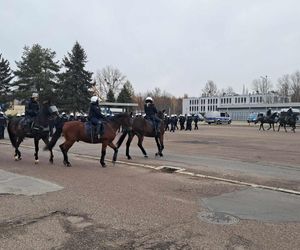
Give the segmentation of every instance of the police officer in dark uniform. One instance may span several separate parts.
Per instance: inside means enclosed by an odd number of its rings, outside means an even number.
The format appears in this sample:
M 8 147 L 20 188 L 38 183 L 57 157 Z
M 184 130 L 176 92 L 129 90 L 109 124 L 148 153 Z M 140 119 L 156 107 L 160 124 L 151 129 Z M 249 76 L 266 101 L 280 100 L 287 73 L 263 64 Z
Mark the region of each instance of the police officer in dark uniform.
M 93 126 L 96 126 L 96 134 L 100 140 L 101 135 L 103 135 L 103 125 L 101 121 L 101 120 L 105 120 L 105 116 L 101 113 L 101 108 L 100 110 L 98 98 L 97 96 L 92 96 L 91 99 L 91 103 L 90 105 L 88 118 L 91 122 Z
M 170 120 L 171 128 L 170 132 L 175 132 L 176 122 L 176 118 L 174 114 L 172 114 Z
M 158 113 L 156 108 L 151 97 L 148 97 L 145 99 L 144 110 L 146 114 L 146 119 L 150 119 L 154 124 L 154 125 L 156 136 L 160 133 L 160 126 L 161 120 L 157 117 L 157 113 Z
M 169 131 L 170 130 L 169 126 L 170 122 L 170 118 L 166 113 L 164 117 L 165 131 Z
M 271 116 L 272 112 L 271 108 L 269 108 L 266 113 L 266 116 L 269 118 Z
M 191 132 L 192 128 L 192 117 L 189 113 L 187 116 L 186 123 L 186 129 L 184 130 L 190 130 Z
M 184 124 L 186 120 L 185 116 L 181 114 L 180 114 L 179 118 L 180 130 L 184 130 L 185 129 Z
M 290 117 L 294 116 L 293 115 L 293 111 L 291 106 L 287 111 L 287 115 Z
M 3 112 L 1 110 L 0 113 L 0 139 L 4 139 L 4 134 L 5 128 L 7 124 L 7 119 Z
M 37 93 L 33 93 L 28 103 L 25 108 L 25 113 L 26 125 L 30 128 L 32 127 L 35 120 L 39 112 L 39 105 L 37 101 L 38 97 L 38 95 Z
M 198 127 L 199 117 L 200 116 L 196 115 L 194 117 L 194 129 L 197 130 L 198 130 Z

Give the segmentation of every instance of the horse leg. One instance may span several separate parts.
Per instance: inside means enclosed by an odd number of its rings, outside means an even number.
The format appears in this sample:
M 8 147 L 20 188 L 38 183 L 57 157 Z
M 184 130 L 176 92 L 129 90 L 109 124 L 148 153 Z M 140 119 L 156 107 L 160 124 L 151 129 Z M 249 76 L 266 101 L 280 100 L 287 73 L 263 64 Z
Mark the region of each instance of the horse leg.
M 285 123 L 284 126 L 285 132 L 287 132 L 286 125 Z
M 111 141 L 109 144 L 108 142 L 108 146 L 110 146 L 114 151 L 113 158 L 112 162 L 113 160 L 113 163 L 115 163 L 117 159 L 118 151 L 117 145 L 116 147 Z
M 271 123 L 269 123 L 269 128 L 266 130 L 270 130 L 271 128 Z
M 148 156 L 142 144 L 144 137 L 145 136 L 142 136 L 138 135 L 138 144 L 137 144 L 141 150 L 145 158 L 148 158 Z
M 157 155 L 162 156 L 163 156 L 162 153 L 162 148 L 159 140 L 158 137 L 155 137 L 155 140 L 157 145 L 158 151 L 155 155 L 155 156 L 159 156 Z
M 275 127 L 273 122 L 272 124 L 273 128 L 273 131 L 275 131 Z
M 62 152 L 64 157 L 64 161 L 63 162 L 65 166 L 70 167 L 71 167 L 71 163 L 68 161 L 68 157 L 67 153 L 68 151 L 72 146 L 75 142 L 76 141 L 65 141 L 64 143 L 59 146 Z
M 106 150 L 107 146 L 107 142 L 103 141 L 102 146 L 101 154 L 100 163 L 103 168 L 107 167 L 106 166 L 105 161 Z
M 53 163 L 53 159 L 54 157 L 52 149 L 49 149 L 50 153 L 49 163 L 50 162 L 52 165 Z M 47 147 L 48 143 L 49 145 L 49 137 L 47 136 L 45 137 L 42 138 L 42 139 Z
M 21 153 L 18 148 L 19 148 L 20 145 L 23 140 L 23 137 L 17 137 L 15 148 L 15 153 L 14 157 L 16 161 L 20 160 L 22 159 L 21 154 Z
M 131 143 L 134 136 L 134 134 L 129 134 L 128 139 L 126 143 L 126 155 L 128 160 L 131 160 L 132 159 L 129 153 L 129 148 Z
M 38 158 L 39 144 L 39 138 L 35 137 L 34 139 L 35 151 L 34 155 L 35 157 L 35 164 L 38 164 L 39 160 Z

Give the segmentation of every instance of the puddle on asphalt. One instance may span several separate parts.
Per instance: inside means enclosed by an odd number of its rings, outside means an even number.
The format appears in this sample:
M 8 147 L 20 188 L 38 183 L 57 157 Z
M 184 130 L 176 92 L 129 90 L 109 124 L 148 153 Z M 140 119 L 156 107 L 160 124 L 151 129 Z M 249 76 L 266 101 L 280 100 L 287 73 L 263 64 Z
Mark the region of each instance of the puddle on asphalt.
M 274 191 L 255 188 L 249 188 L 244 190 L 223 194 L 219 196 L 204 198 L 201 199 L 201 203 L 209 210 L 213 213 L 211 216 L 214 221 L 214 215 L 217 215 L 215 220 L 218 220 L 218 213 L 222 213 L 242 219 L 246 219 L 270 222 L 299 222 L 300 218 L 299 214 L 300 208 L 300 196 Z M 221 214 L 221 220 L 223 215 Z

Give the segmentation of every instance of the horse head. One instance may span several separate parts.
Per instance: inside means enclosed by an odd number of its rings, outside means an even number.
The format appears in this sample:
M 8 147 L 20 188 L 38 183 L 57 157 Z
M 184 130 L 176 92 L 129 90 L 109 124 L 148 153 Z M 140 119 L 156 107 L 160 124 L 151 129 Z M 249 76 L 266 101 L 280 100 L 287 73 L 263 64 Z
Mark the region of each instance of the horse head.
M 37 117 L 38 120 L 41 125 L 46 125 L 48 124 L 50 120 L 54 120 L 59 115 L 58 110 L 56 106 L 51 104 L 51 102 L 47 100 L 47 101 L 42 102 L 41 107 L 39 113 Z
M 116 114 L 115 116 L 109 117 L 109 121 L 116 123 L 119 126 L 121 126 L 128 131 L 130 131 L 132 130 L 132 126 L 133 122 L 132 113 L 123 112 L 125 113 Z

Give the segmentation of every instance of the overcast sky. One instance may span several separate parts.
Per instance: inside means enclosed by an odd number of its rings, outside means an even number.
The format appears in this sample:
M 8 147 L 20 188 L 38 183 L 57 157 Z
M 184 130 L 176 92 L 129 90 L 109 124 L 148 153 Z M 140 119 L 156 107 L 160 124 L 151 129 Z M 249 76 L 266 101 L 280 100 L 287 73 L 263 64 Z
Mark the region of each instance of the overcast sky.
M 116 67 L 130 80 L 136 92 L 144 92 L 158 87 L 175 96 L 182 96 L 186 93 L 190 96 L 199 96 L 207 80 L 213 80 L 219 88 L 233 87 L 236 91 L 241 92 L 244 84 L 250 91 L 253 79 L 267 75 L 275 86 L 279 76 L 300 70 L 300 1 L 296 0 L 153 0 L 84 0 L 0 0 L 0 53 L 11 62 L 11 67 L 15 68 L 15 62 L 20 60 L 24 46 L 37 43 L 56 52 L 59 60 L 72 48 L 76 40 L 85 48 L 88 58 L 87 70 L 95 72 L 108 65 Z

